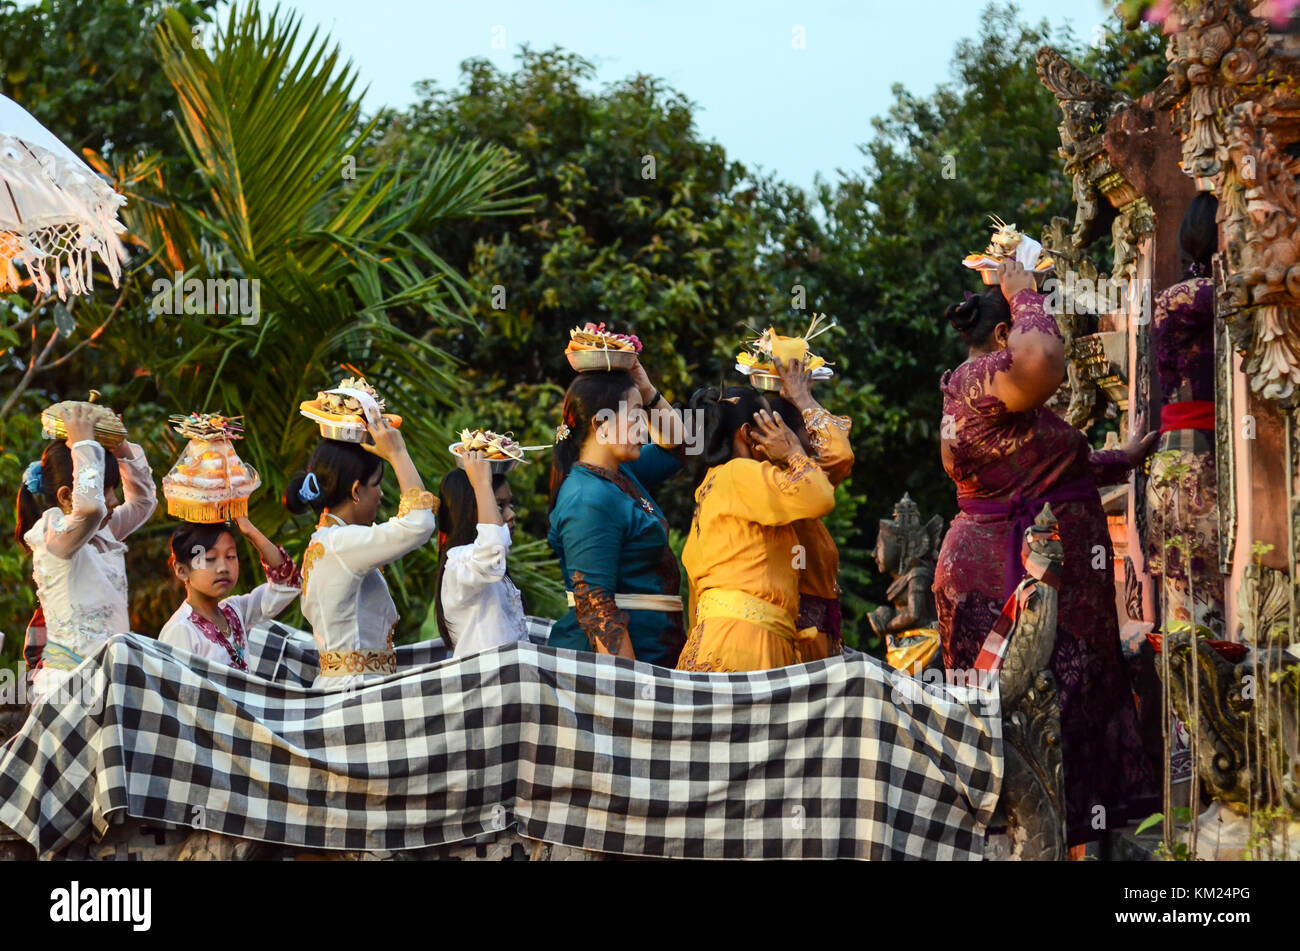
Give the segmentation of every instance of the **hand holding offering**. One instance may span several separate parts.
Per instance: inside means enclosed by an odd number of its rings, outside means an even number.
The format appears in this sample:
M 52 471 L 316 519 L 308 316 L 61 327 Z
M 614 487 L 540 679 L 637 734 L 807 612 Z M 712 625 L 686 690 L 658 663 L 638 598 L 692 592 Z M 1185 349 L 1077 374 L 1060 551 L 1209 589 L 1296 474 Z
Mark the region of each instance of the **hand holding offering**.
M 98 414 L 97 409 L 90 403 L 71 403 L 66 406 L 63 415 L 63 422 L 67 432 L 65 441 L 69 448 L 78 442 L 95 440 L 95 430 L 94 421 Z
M 1033 274 L 1025 269 L 1023 265 L 1013 259 L 1000 262 L 997 270 L 998 278 L 1003 296 L 1009 303 L 1016 294 L 1023 290 L 1037 290 L 1036 280 Z
M 396 467 L 396 461 L 407 454 L 403 437 L 400 431 L 382 416 L 376 426 L 366 421 L 365 427 L 372 443 L 361 443 L 363 449 L 378 456 Z
M 491 490 L 492 472 L 491 462 L 483 450 L 470 450 L 465 453 L 464 460 L 464 469 L 471 485 L 477 490 L 485 487 Z
M 814 404 L 811 392 L 811 372 L 807 359 L 782 361 L 780 357 L 774 355 L 773 362 L 781 383 L 781 394 L 796 407 L 802 410 Z

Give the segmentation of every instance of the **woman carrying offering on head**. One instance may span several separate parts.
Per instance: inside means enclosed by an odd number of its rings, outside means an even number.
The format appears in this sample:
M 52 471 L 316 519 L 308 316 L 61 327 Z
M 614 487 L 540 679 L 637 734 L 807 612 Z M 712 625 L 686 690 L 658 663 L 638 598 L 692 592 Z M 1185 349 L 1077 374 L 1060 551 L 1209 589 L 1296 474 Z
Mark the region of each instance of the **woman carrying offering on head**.
M 1117 828 L 1128 816 L 1148 814 L 1155 789 L 1137 729 L 1136 713 L 1120 650 L 1113 578 L 1113 551 L 1097 486 L 1118 483 L 1151 448 L 1155 434 L 1132 439 L 1123 450 L 1094 452 L 1083 434 L 1044 406 L 1066 376 L 1063 340 L 1054 318 L 1046 312 L 1032 274 L 1015 261 L 999 266 L 1000 287 L 949 307 L 944 317 L 962 334 L 970 350 L 966 362 L 943 376 L 942 462 L 957 486 L 959 512 L 942 542 L 934 587 L 946 668 L 970 671 L 1004 604 L 1024 574 L 1020 555 L 1024 532 L 1047 502 L 1059 521 L 1064 557 L 1057 639 L 1050 665 L 1060 692 L 1068 843 L 1075 846 L 1096 838 L 1097 806 L 1105 810 L 1107 828 Z
M 668 543 L 668 524 L 650 492 L 681 469 L 680 449 L 683 430 L 680 416 L 656 390 L 638 361 L 630 371 L 596 371 L 580 373 L 567 390 L 553 458 L 549 543 L 558 556 L 571 608 L 552 628 L 549 645 L 616 655 L 674 667 L 685 639 L 678 562 Z M 665 421 L 655 444 L 645 445 L 648 429 L 646 411 Z
M 364 425 L 372 442 L 364 444 L 321 439 L 303 472 L 291 479 L 283 502 L 295 514 L 311 510 L 321 516 L 303 557 L 302 613 L 311 625 L 320 654 L 320 673 L 313 686 L 335 691 L 397 672 L 392 638 L 399 614 L 380 569 L 427 543 L 435 529 L 436 496 L 425 490 L 399 430 L 382 417 Z M 382 524 L 373 524 L 380 504 L 385 461 L 394 469 L 401 493 L 397 515 Z
M 691 628 L 677 668 L 698 671 L 745 671 L 767 669 L 828 657 L 830 637 L 813 626 L 798 627 L 800 542 L 795 523 L 822 518 L 834 508 L 834 490 L 825 472 L 808 456 L 793 432 L 755 390 L 703 390 L 692 398 L 691 409 L 704 412 L 704 479 L 695 492 L 696 509 L 683 554 L 691 590 Z
M 111 635 L 130 632 L 124 539 L 146 522 L 156 508 L 156 491 L 149 465 L 140 447 L 122 438 L 107 456 L 95 433 L 104 409 L 87 403 L 65 403 L 60 416 L 68 436 L 47 446 L 40 461 L 29 465 L 18 493 L 16 539 L 33 555 L 33 575 L 46 628 L 43 654 L 32 684 L 34 701 L 50 696 L 91 651 Z M 123 484 L 124 502 L 117 503 L 117 485 Z
M 232 595 L 239 582 L 240 564 L 236 538 L 226 523 L 202 524 L 184 523 L 171 534 L 169 564 L 186 591 L 186 599 L 161 630 L 157 640 L 242 671 L 249 670 L 245 656 L 249 629 L 280 614 L 300 593 L 301 576 L 284 549 L 269 541 L 246 516 L 235 519 L 239 530 L 257 548 L 267 581 L 246 594 Z
M 439 496 L 439 559 L 435 602 L 437 622 L 443 640 L 457 658 L 526 639 L 525 619 L 521 596 L 508 574 L 507 558 L 511 545 L 515 518 L 510 487 L 505 472 L 493 476 L 491 462 L 482 450 L 465 451 L 465 469 L 452 469 L 441 481 Z
M 833 415 L 821 406 L 811 394 L 811 376 L 806 359 L 787 363 L 774 356 L 774 365 L 782 381 L 781 396 L 767 398 L 773 410 L 779 413 L 799 439 L 803 452 L 825 472 L 832 486 L 837 487 L 852 471 L 854 455 L 849 439 L 851 419 Z M 799 546 L 799 613 L 796 628 L 815 627 L 828 637 L 831 655 L 842 653 L 842 647 L 838 549 L 822 518 L 809 518 L 793 523 Z

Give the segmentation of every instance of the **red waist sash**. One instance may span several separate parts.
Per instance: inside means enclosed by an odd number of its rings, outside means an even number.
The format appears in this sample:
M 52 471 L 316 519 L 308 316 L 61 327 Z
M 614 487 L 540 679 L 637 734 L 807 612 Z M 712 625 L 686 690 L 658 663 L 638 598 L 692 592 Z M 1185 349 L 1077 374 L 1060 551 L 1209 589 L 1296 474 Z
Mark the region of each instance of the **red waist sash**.
M 1211 401 L 1190 400 L 1167 404 L 1162 408 L 1160 432 L 1165 433 L 1172 431 L 1188 429 L 1215 430 L 1215 404 Z

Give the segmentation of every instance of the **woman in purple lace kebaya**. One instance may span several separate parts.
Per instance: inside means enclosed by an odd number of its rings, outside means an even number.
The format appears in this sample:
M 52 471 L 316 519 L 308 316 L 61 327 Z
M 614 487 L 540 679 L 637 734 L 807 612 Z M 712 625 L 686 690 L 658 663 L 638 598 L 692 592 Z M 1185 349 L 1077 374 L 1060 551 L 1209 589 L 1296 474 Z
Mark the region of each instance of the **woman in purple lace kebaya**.
M 1050 664 L 1060 695 L 1068 844 L 1077 847 L 1134 817 L 1142 817 L 1157 809 L 1157 786 L 1139 737 L 1136 713 L 1120 649 L 1113 579 L 1113 552 L 1097 486 L 1119 483 L 1154 444 L 1156 433 L 1132 441 L 1122 450 L 1093 452 L 1085 436 L 1044 406 L 1065 377 L 1063 340 L 1053 317 L 1046 313 L 1032 275 L 1014 261 L 999 268 L 1001 287 L 948 308 L 945 315 L 969 345 L 969 359 L 943 377 L 942 461 L 957 487 L 959 511 L 944 539 L 936 571 L 935 590 L 946 667 L 970 670 L 1005 601 L 1021 578 L 1020 538 L 1046 502 L 1059 520 L 1065 560 L 1061 582 L 1057 640 Z
M 1215 288 L 1209 276 L 1211 259 L 1218 247 L 1217 202 L 1212 193 L 1200 192 L 1189 205 L 1179 232 L 1185 279 L 1163 290 L 1155 299 L 1152 341 L 1162 406 L 1160 442 L 1153 457 L 1147 487 L 1148 525 L 1147 569 L 1159 580 L 1160 612 L 1166 623 L 1191 622 L 1208 629 L 1215 638 L 1225 637 L 1223 586 L 1218 570 L 1219 553 L 1215 443 L 1214 318 Z

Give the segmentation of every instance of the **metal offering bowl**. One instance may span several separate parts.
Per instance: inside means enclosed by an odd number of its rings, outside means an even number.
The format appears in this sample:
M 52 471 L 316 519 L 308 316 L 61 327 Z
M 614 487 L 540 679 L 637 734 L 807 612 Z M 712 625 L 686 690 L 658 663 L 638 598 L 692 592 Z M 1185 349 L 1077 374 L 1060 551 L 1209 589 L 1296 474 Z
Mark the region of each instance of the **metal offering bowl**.
M 520 458 L 499 460 L 489 459 L 492 474 L 496 475 L 509 473 L 523 461 L 522 453 Z M 463 443 L 459 441 L 449 445 L 449 450 L 455 458 L 459 468 L 464 469 L 466 460 L 462 451 Z
M 637 362 L 637 352 L 612 349 L 608 350 L 566 350 L 566 356 L 571 367 L 577 372 L 630 370 Z

